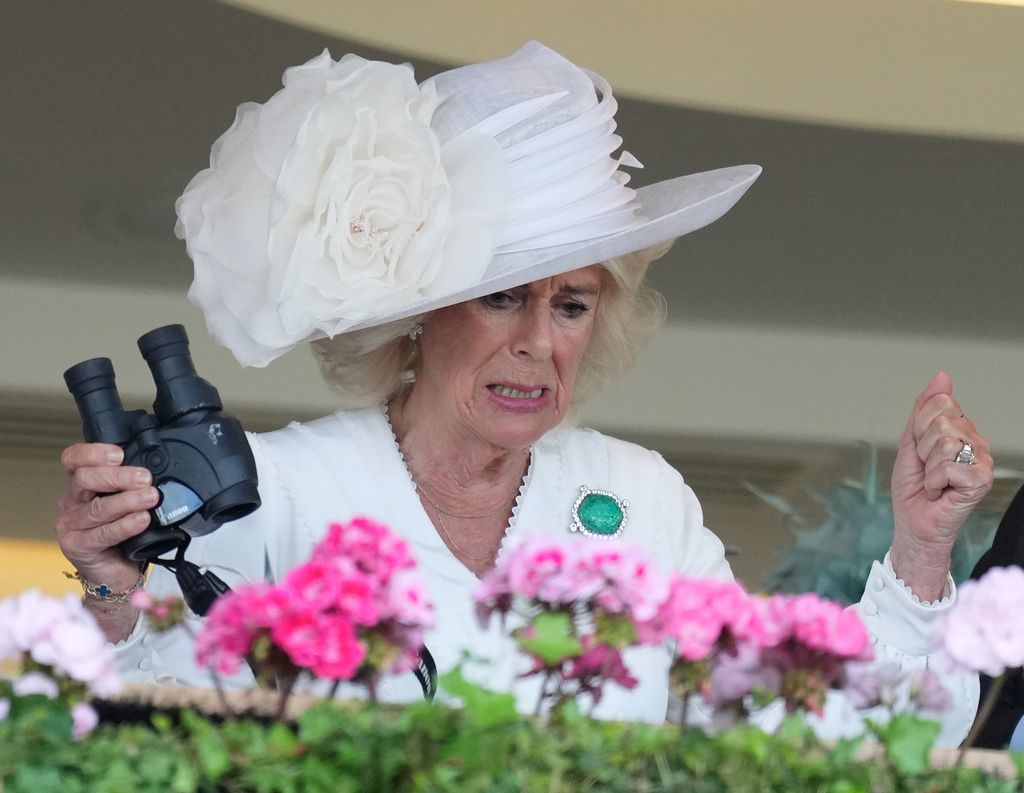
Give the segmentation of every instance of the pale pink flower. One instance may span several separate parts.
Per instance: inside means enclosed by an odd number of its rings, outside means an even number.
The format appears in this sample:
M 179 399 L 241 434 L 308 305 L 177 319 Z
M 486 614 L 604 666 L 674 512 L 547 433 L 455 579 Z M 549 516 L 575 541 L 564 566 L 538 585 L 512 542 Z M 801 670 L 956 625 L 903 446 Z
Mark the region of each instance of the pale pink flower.
M 952 700 L 948 691 L 941 679 L 935 672 L 927 668 L 916 671 L 910 675 L 909 682 L 910 696 L 922 712 L 941 713 L 949 709 Z
M 709 678 L 703 692 L 705 698 L 711 705 L 720 705 L 741 700 L 756 689 L 776 695 L 780 690 L 782 682 L 782 670 L 763 663 L 760 649 L 744 642 L 732 650 L 718 654 L 712 667 Z
M 73 722 L 72 734 L 75 739 L 80 739 L 93 730 L 99 724 L 99 718 L 95 709 L 88 703 L 81 702 L 72 706 L 71 710 L 71 714 Z
M 900 684 L 904 676 L 899 666 L 894 663 L 876 665 L 865 662 L 852 662 L 845 666 L 841 690 L 855 708 L 864 709 L 882 705 L 891 707 L 895 704 Z
M 541 597 L 541 592 L 548 580 L 559 575 L 563 570 L 569 560 L 569 551 L 560 544 L 542 536 L 530 537 L 507 556 L 504 563 L 507 568 L 508 584 L 512 591 L 520 597 L 529 598 L 537 597 L 549 603 L 564 603 L 564 593 L 549 590 Z
M 404 570 L 393 576 L 388 585 L 388 601 L 390 605 L 390 613 L 386 615 L 405 625 L 428 628 L 434 625 L 434 607 L 418 574 L 412 571 Z
M 992 568 L 978 579 L 965 582 L 958 587 L 957 600 L 950 612 L 937 624 L 932 642 L 940 651 L 948 667 L 967 672 L 981 672 L 996 677 L 1007 669 L 1024 666 L 1024 569 L 1013 567 Z
M 29 671 L 12 681 L 12 691 L 15 696 L 42 695 L 49 699 L 56 699 L 59 693 L 58 683 L 48 676 L 38 671 Z

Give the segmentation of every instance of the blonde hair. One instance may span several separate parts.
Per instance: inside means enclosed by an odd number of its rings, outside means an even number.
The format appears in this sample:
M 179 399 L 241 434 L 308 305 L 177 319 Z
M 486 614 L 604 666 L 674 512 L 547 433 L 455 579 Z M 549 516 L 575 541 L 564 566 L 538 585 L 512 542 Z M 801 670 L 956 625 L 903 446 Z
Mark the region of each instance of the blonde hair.
M 669 242 L 601 262 L 606 274 L 594 321 L 594 329 L 581 363 L 574 389 L 574 404 L 578 404 L 633 365 L 637 352 L 664 321 L 666 310 L 664 297 L 645 282 L 648 266 L 672 248 Z M 311 346 L 325 380 L 341 397 L 344 407 L 355 408 L 379 404 L 411 387 L 419 361 L 419 345 L 409 338 L 409 333 L 427 315 L 423 315 L 311 342 Z

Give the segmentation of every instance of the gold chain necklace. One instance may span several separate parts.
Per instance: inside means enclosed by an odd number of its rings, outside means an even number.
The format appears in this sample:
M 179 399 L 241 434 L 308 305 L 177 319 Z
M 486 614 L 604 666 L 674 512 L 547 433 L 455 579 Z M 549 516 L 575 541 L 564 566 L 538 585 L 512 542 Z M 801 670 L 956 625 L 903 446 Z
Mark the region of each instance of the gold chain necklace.
M 424 488 L 414 480 L 413 480 L 417 490 L 436 511 L 440 514 L 461 519 L 480 519 L 493 516 L 507 510 L 515 499 L 518 493 L 518 489 L 495 509 L 489 512 L 471 515 L 454 513 L 446 510 L 427 494 Z
M 488 512 L 472 515 L 465 515 L 447 511 L 428 495 L 417 481 L 406 461 L 405 456 L 390 420 L 390 400 L 384 404 L 384 415 L 392 434 L 395 444 L 404 463 L 410 479 L 415 489 L 436 511 L 438 518 L 438 526 L 444 538 L 454 551 L 470 562 L 479 563 L 491 563 L 497 553 L 497 549 L 483 557 L 471 555 L 462 550 L 451 535 L 446 526 L 443 519 L 445 515 L 461 519 L 479 519 L 493 516 L 508 509 L 519 493 L 522 486 L 522 481 L 514 493 L 495 509 Z
M 497 552 L 497 549 L 483 556 L 474 556 L 469 554 L 460 548 L 447 529 L 444 522 L 442 512 L 438 510 L 438 526 L 444 538 L 454 551 L 467 561 L 480 564 L 488 563 L 492 562 Z

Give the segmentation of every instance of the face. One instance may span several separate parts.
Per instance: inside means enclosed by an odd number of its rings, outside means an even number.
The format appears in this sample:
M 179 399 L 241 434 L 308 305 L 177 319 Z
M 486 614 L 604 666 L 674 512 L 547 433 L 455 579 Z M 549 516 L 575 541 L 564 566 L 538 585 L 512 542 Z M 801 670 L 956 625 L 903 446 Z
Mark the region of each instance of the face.
M 591 334 L 603 282 L 602 269 L 596 265 L 438 310 L 427 317 L 421 342 L 421 364 L 414 389 L 417 398 L 425 397 L 433 413 L 494 446 L 511 449 L 527 447 L 562 420 L 572 401 L 573 385 Z

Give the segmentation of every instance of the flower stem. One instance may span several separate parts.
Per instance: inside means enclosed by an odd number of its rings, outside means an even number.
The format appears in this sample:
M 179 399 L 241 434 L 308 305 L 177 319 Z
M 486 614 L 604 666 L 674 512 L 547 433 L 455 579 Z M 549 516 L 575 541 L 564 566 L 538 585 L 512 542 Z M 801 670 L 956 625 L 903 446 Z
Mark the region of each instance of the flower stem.
M 966 752 L 972 745 L 984 727 L 996 704 L 1001 690 L 1005 681 L 1006 674 L 1005 671 L 994 679 L 979 710 L 969 734 L 961 745 L 957 759 L 956 766 L 960 766 L 964 759 Z
M 535 717 L 539 717 L 541 713 L 543 703 L 546 696 L 547 688 L 552 676 L 552 670 L 548 669 L 546 672 L 541 684 L 538 700 L 533 714 Z
M 288 675 L 284 680 L 280 687 L 280 691 L 277 708 L 274 716 L 275 720 L 279 722 L 283 721 L 287 708 L 287 704 L 297 679 L 297 675 Z
M 226 716 L 233 717 L 236 715 L 227 698 L 220 676 L 214 668 L 210 667 L 208 670 L 220 705 Z M 180 624 L 184 631 L 194 643 L 197 637 L 195 632 L 183 618 Z

